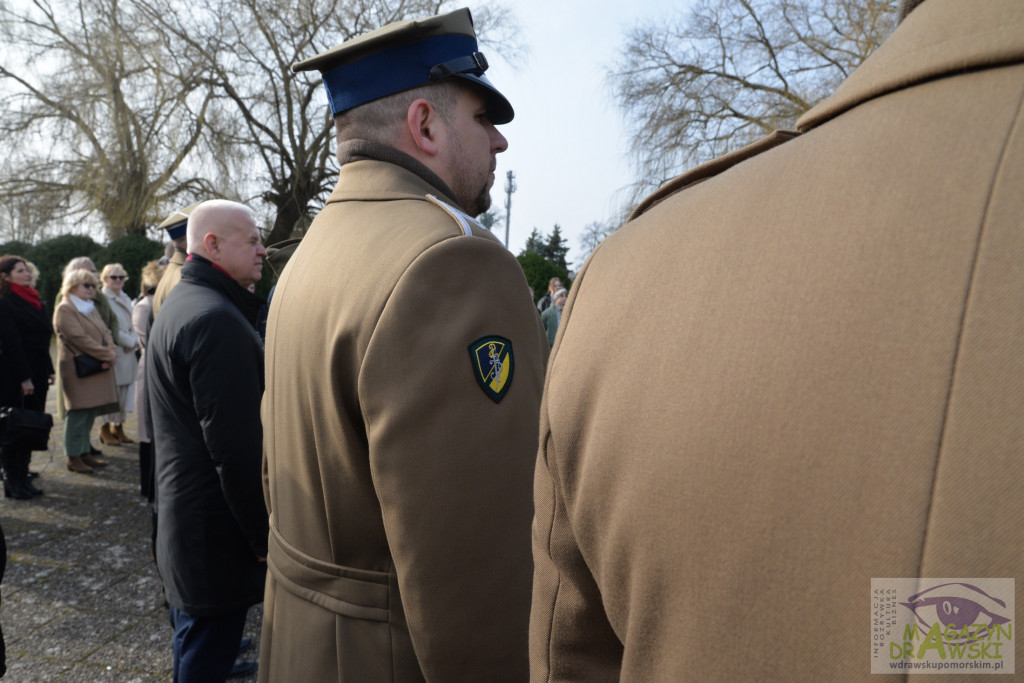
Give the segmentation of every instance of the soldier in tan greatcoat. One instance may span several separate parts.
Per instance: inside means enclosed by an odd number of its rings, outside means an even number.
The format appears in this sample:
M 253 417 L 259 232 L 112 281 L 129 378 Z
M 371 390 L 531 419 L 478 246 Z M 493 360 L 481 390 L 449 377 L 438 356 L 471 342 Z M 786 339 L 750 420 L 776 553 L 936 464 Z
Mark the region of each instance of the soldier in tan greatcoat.
M 599 246 L 575 281 L 551 356 L 544 401 L 535 496 L 535 583 L 531 630 L 532 681 L 875 681 L 872 671 L 872 579 L 1017 578 L 1024 576 L 1024 117 L 1024 4 L 1018 0 L 925 0 L 833 96 L 803 116 L 794 132 L 783 132 L 678 177 L 643 203 L 629 223 Z M 666 295 L 638 302 L 624 281 Z M 964 680 L 967 667 L 943 672 L 942 681 Z M 952 615 L 959 602 L 951 595 L 937 607 Z M 1013 591 L 992 597 L 1012 606 Z
M 547 347 L 522 269 L 500 242 L 472 218 L 487 209 L 496 157 L 508 144 L 494 126 L 512 119 L 512 107 L 482 75 L 487 63 L 478 50 L 468 9 L 450 14 L 386 26 L 294 67 L 321 70 L 337 124 L 341 167 L 338 185 L 283 271 L 271 305 L 267 329 L 267 384 L 263 407 L 270 537 L 260 668 L 260 681 L 523 681 L 528 675 L 527 641 L 531 577 L 530 532 L 540 398 Z
M 200 203 L 195 203 L 183 209 L 175 210 L 158 226 L 158 230 L 166 230 L 174 245 L 175 250 L 166 266 L 153 298 L 152 305 L 152 314 L 155 318 L 171 290 L 181 280 L 181 270 L 187 258 L 186 245 L 187 241 L 186 232 L 188 218 L 191 213 Z

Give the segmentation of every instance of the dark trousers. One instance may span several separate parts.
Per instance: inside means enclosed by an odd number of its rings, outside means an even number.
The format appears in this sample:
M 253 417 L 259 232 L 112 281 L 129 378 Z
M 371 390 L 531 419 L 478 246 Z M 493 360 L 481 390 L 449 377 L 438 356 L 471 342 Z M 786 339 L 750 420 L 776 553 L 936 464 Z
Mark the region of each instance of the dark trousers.
M 176 683 L 219 683 L 225 681 L 237 656 L 247 614 L 247 608 L 230 615 L 211 617 L 192 616 L 171 606 L 170 619 L 175 631 L 173 641 L 173 678 Z
M 154 457 L 152 443 L 148 442 L 139 442 L 139 449 L 140 489 L 140 495 L 145 496 L 150 503 L 154 503 L 155 483 Z

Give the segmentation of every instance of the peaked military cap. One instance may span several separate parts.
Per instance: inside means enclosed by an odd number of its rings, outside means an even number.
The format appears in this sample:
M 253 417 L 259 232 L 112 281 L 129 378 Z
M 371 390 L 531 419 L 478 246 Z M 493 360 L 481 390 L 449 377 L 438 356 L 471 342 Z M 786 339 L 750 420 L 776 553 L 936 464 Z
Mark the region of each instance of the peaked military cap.
M 483 76 L 489 64 L 483 54 L 479 52 L 470 10 L 463 8 L 452 12 L 419 20 L 395 22 L 353 39 L 311 58 L 293 65 L 293 72 L 320 70 L 334 117 L 357 106 L 409 89 L 449 78 L 459 78 L 476 85 L 486 100 L 491 123 L 502 124 L 511 121 L 514 115 L 511 103 Z
M 185 208 L 174 211 L 157 227 L 161 230 L 167 230 L 170 239 L 174 240 L 186 234 L 187 222 L 189 216 L 194 209 L 201 203 L 197 202 Z

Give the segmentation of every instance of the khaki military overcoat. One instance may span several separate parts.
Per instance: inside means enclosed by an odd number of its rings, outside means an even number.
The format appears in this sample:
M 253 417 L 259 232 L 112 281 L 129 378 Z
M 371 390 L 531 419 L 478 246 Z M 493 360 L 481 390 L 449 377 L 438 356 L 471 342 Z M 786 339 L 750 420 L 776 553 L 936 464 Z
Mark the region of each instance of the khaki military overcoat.
M 872 577 L 1008 577 L 1024 577 L 1024 5 L 1018 0 L 926 0 L 833 96 L 801 119 L 799 136 L 782 134 L 683 176 L 645 203 L 637 217 L 601 245 L 576 280 L 551 357 L 542 416 L 534 530 L 536 573 L 531 629 L 531 672 L 533 681 L 871 681 Z M 636 290 L 659 293 L 636 301 Z
M 338 185 L 286 267 L 274 293 L 267 328 L 267 382 L 263 410 L 271 530 L 259 673 L 261 681 L 522 681 L 528 677 L 527 645 L 531 578 L 530 528 L 540 400 L 547 345 L 522 269 L 495 237 L 453 208 L 453 201 L 411 169 L 369 157 L 343 163 Z M 504 382 L 487 378 L 492 358 L 499 360 Z M 487 368 L 480 376 L 478 349 Z M 385 158 L 395 155 L 367 146 Z
M 162 276 L 158 284 L 153 298 L 152 307 L 152 313 L 155 318 L 168 295 L 181 278 L 181 270 L 187 258 L 187 253 L 179 250 L 176 250 L 169 260 Z

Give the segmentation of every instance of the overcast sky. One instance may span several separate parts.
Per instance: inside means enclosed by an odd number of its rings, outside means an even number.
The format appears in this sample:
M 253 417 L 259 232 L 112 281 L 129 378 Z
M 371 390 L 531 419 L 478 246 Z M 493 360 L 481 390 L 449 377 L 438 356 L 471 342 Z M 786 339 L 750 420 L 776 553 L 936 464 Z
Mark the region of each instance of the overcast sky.
M 634 180 L 628 149 L 628 135 L 620 109 L 614 99 L 605 73 L 617 60 L 629 30 L 642 21 L 662 22 L 685 11 L 691 0 L 634 0 L 630 2 L 602 0 L 515 0 L 511 3 L 522 29 L 522 39 L 530 53 L 515 67 L 483 48 L 491 63 L 487 78 L 511 100 L 516 113 L 515 120 L 499 129 L 509 139 L 509 150 L 498 157 L 492 208 L 503 218 L 505 213 L 505 178 L 508 170 L 515 172 L 518 189 L 512 197 L 509 248 L 518 254 L 534 226 L 547 235 L 557 222 L 570 245 L 573 271 L 581 265 L 579 238 L 587 224 L 611 218 L 627 196 L 626 189 Z M 504 223 L 495 226 L 495 233 L 504 240 Z

